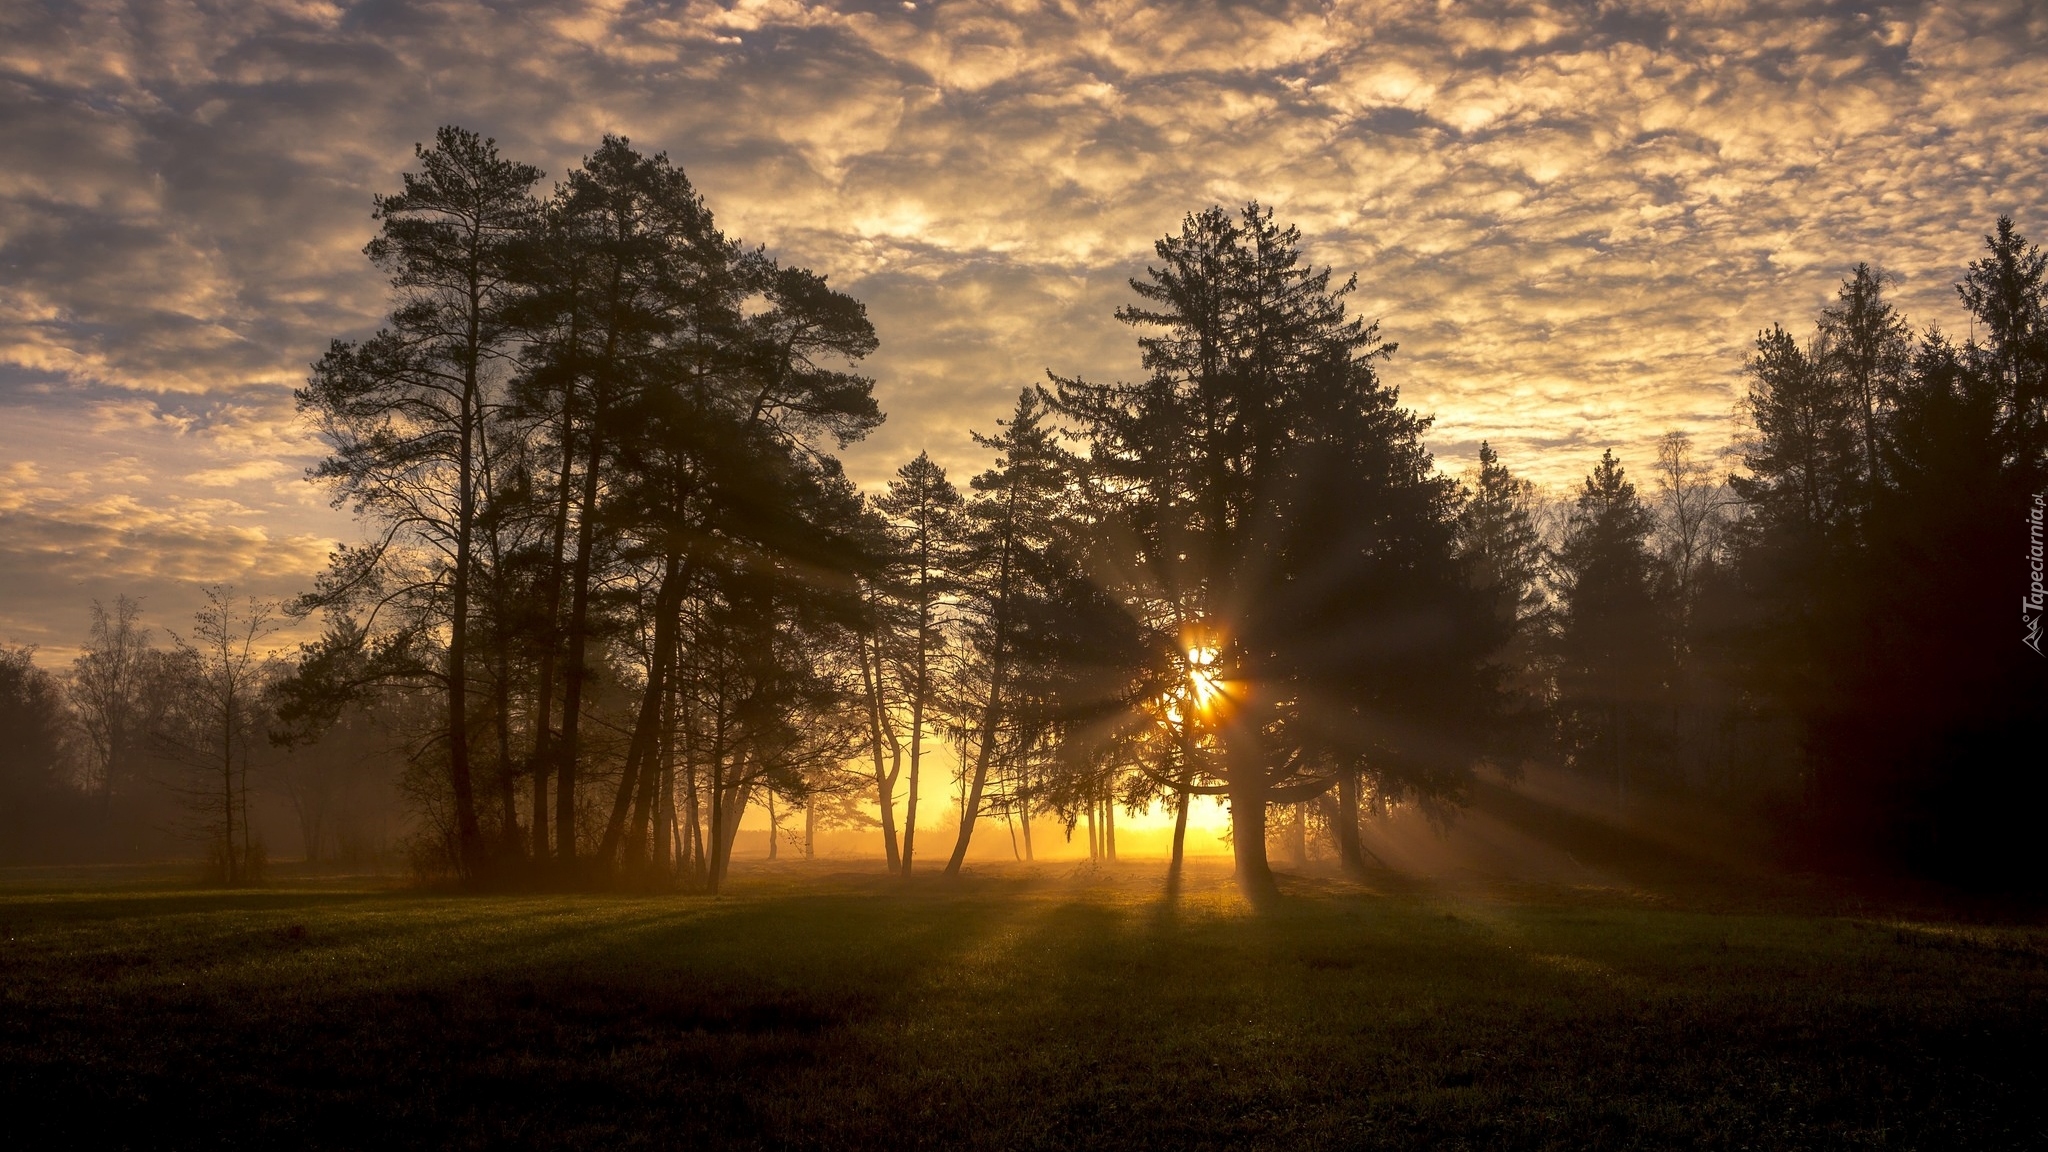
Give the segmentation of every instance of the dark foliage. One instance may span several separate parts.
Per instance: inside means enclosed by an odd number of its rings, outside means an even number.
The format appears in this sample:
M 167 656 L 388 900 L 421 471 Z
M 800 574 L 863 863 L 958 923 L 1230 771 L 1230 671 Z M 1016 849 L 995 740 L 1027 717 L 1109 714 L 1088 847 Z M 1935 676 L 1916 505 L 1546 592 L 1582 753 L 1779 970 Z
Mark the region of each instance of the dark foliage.
M 2003 219 L 1957 289 L 1983 337 L 1959 347 L 1931 329 L 1906 358 L 1901 331 L 1867 268 L 1858 267 L 1820 323 L 1822 356 L 1806 357 L 1779 328 L 1759 337 L 1750 402 L 1758 433 L 1735 485 L 1751 512 L 1736 553 L 1743 584 L 1755 599 L 1746 666 L 1754 688 L 1799 721 L 1806 777 L 1800 820 L 1802 849 L 1832 866 L 1907 870 L 1974 886 L 2041 888 L 2048 872 L 2032 849 L 2034 814 L 2048 795 L 2036 765 L 2048 710 L 2048 664 L 2039 653 L 2040 504 L 2048 479 L 2042 384 L 2048 365 L 2043 256 Z

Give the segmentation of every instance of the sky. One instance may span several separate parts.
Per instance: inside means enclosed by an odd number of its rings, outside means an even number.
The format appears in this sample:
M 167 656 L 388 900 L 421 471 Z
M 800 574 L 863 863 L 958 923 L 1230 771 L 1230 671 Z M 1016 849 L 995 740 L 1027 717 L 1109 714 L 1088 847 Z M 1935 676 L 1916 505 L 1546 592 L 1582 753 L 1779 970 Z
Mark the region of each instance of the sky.
M 1968 335 L 1951 286 L 2000 212 L 2048 237 L 2048 6 L 2036 4 L 1672 3 L 1029 3 L 1018 0 L 616 3 L 10 2 L 0 8 L 0 641 L 36 644 L 46 664 L 69 660 L 94 598 L 137 595 L 157 628 L 187 621 L 204 583 L 289 598 L 357 528 L 303 477 L 322 449 L 295 417 L 291 392 L 329 341 L 375 330 L 386 288 L 363 257 L 373 193 L 395 190 L 416 144 L 451 122 L 495 136 L 504 152 L 560 176 L 612 131 L 683 166 L 729 234 L 825 275 L 868 305 L 882 348 L 866 363 L 889 421 L 845 456 L 854 479 L 873 486 L 922 449 L 963 479 L 984 462 L 970 441 L 1048 370 L 1099 378 L 1137 374 L 1133 334 L 1112 318 L 1158 239 L 1194 209 L 1258 199 L 1301 228 L 1310 259 L 1359 280 L 1351 303 L 1401 347 L 1385 376 L 1435 422 L 1428 440 L 1443 469 L 1461 471 L 1488 439 L 1512 468 L 1562 491 L 1609 447 L 1646 476 L 1658 435 L 1686 429 L 1711 453 L 1733 438 L 1745 348 L 1772 321 L 1804 328 L 1857 260 L 1882 265 L 1910 319 Z

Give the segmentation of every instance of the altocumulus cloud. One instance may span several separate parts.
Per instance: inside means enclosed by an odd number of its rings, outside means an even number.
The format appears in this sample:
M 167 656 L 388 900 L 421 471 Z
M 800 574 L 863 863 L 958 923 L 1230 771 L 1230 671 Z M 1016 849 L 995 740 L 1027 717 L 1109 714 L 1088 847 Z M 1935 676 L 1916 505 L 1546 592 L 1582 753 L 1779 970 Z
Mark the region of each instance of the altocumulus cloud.
M 671 154 L 703 189 L 727 231 L 822 272 L 869 303 L 884 345 L 870 364 L 891 421 L 848 459 L 856 479 L 873 483 L 919 447 L 960 470 L 978 463 L 967 439 L 1046 369 L 1106 377 L 1136 372 L 1129 337 L 1109 316 L 1156 238 L 1192 208 L 1259 198 L 1305 229 L 1315 260 L 1361 278 L 1355 302 L 1403 346 L 1391 375 L 1411 403 L 1438 416 L 1432 442 L 1446 466 L 1461 466 L 1484 436 L 1529 475 L 1563 484 L 1609 445 L 1634 462 L 1670 427 L 1726 443 L 1746 342 L 1769 321 L 1804 322 L 1856 260 L 1882 262 L 1916 322 L 1956 322 L 1949 283 L 1999 211 L 2036 233 L 2048 154 L 2048 15 L 2032 4 L 1025 3 L 982 0 L 852 3 L 138 3 L 8 4 L 0 26 L 0 635 L 65 648 L 81 630 L 86 596 L 147 592 L 153 617 L 175 624 L 198 581 L 227 580 L 271 597 L 292 593 L 350 526 L 299 478 L 319 449 L 292 420 L 289 392 L 328 339 L 374 328 L 384 289 L 362 258 L 371 192 L 387 189 L 437 123 L 464 123 L 559 176 L 609 130 Z

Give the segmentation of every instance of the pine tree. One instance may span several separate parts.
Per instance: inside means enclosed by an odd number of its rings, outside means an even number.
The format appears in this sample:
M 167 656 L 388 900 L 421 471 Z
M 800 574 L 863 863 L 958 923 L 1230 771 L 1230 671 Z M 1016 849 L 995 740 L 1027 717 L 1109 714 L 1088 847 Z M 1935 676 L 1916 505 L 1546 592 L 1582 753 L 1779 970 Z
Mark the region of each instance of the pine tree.
M 1644 761 L 1650 739 L 1649 712 L 1669 680 L 1664 618 L 1659 603 L 1661 571 L 1648 545 L 1655 523 L 1610 449 L 1583 484 L 1553 560 L 1552 576 L 1559 605 L 1558 690 L 1564 740 L 1574 763 L 1610 775 L 1618 797 L 1625 797 L 1629 777 Z
M 1909 366 L 1910 342 L 1906 322 L 1883 296 L 1887 277 L 1860 262 L 1840 287 L 1836 303 L 1822 311 L 1818 327 L 1818 364 L 1850 405 L 1850 417 L 1860 453 L 1856 470 L 1859 483 L 1856 495 L 1859 515 L 1867 515 L 1876 491 L 1886 484 L 1879 446 L 1885 434 L 1883 424 Z
M 1542 581 L 1545 554 L 1535 519 L 1539 498 L 1533 483 L 1514 476 L 1487 442 L 1481 442 L 1478 470 L 1469 477 L 1470 493 L 1458 515 L 1458 549 L 1471 571 L 1472 582 L 1491 602 L 1494 619 L 1505 640 L 1495 659 L 1508 707 L 1499 754 L 1508 767 L 1537 754 L 1542 722 L 1548 707 L 1547 638 L 1552 614 Z M 1350 835 L 1352 830 L 1339 820 L 1339 837 Z
M 442 679 L 449 780 L 455 803 L 461 865 L 473 874 L 484 865 L 470 761 L 470 648 L 478 514 L 488 499 L 479 459 L 502 400 L 497 391 L 516 351 L 508 317 L 520 288 L 512 254 L 534 226 L 537 208 L 530 194 L 540 170 L 500 158 L 493 141 L 460 128 L 443 127 L 433 148 L 417 148 L 420 172 L 405 174 L 403 192 L 375 201 L 382 232 L 364 251 L 389 276 L 394 292 L 389 326 L 361 344 L 336 342 L 297 395 L 300 408 L 314 417 L 334 452 L 313 473 L 335 490 L 335 501 L 385 524 L 389 532 L 369 560 L 387 572 L 416 562 L 424 575 L 411 581 L 411 600 L 447 637 Z M 342 608 L 361 581 L 331 579 L 329 605 Z
M 980 814 L 999 745 L 1007 741 L 1016 753 L 1011 680 L 1017 655 L 1013 643 L 1024 601 L 1034 593 L 1034 554 L 1043 554 L 1053 532 L 1052 523 L 1067 485 L 1065 461 L 1045 421 L 1047 396 L 1036 388 L 1022 391 L 1010 418 L 995 436 L 975 435 L 975 443 L 998 454 L 994 464 L 970 482 L 974 495 L 967 509 L 959 578 L 961 630 L 977 657 L 978 674 L 967 699 L 980 705 L 961 718 L 963 731 L 971 733 L 972 763 L 968 776 L 959 835 L 945 872 L 958 875 Z
M 908 756 L 908 789 L 900 866 L 905 876 L 913 869 L 917 811 L 927 733 L 937 721 L 938 667 L 948 645 L 946 600 L 953 591 L 962 534 L 963 500 L 942 469 L 923 452 L 899 469 L 896 478 L 873 504 L 895 533 L 904 563 L 899 583 L 893 590 L 902 604 L 908 635 L 896 653 L 901 666 L 896 678 L 902 686 L 909 715 Z
M 1098 544 L 1088 566 L 1144 633 L 1152 665 L 1119 688 L 1125 717 L 1151 716 L 1197 681 L 1215 687 L 1196 714 L 1177 709 L 1188 729 L 1178 761 L 1206 766 L 1216 778 L 1160 780 L 1183 798 L 1197 789 L 1227 791 L 1240 884 L 1255 901 L 1274 894 L 1265 834 L 1268 807 L 1316 796 L 1370 763 L 1400 787 L 1454 796 L 1475 751 L 1464 738 L 1481 734 L 1496 702 L 1480 664 L 1498 637 L 1455 552 L 1456 485 L 1436 476 L 1419 439 L 1428 422 L 1403 409 L 1374 366 L 1393 351 L 1372 324 L 1348 315 L 1343 298 L 1355 287 L 1301 261 L 1300 235 L 1254 203 L 1237 216 L 1207 209 L 1154 247 L 1162 263 L 1132 285 L 1145 304 L 1120 310 L 1119 317 L 1140 328 L 1146 382 L 1108 386 L 1060 379 L 1057 404 L 1090 443 L 1083 474 Z M 1160 728 L 1157 719 L 1098 727 L 1099 739 L 1143 746 Z M 1086 748 L 1067 758 L 1084 767 L 1110 755 Z

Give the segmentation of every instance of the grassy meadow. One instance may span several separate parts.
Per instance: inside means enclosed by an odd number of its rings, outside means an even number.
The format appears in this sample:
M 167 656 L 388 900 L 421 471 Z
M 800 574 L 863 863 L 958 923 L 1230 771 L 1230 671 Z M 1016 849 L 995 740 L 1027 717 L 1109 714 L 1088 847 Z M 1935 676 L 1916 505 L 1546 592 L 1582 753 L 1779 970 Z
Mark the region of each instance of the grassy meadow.
M 0 1143 L 8 1147 L 1131 1148 L 2023 1148 L 2048 1144 L 2048 931 L 1761 896 L 1706 899 L 1556 885 L 1512 888 L 1283 876 L 1284 906 L 1260 917 L 1239 902 L 1220 863 L 1201 862 L 1176 900 L 1164 897 L 1157 864 L 986 869 L 961 881 L 902 880 L 826 862 L 743 870 L 727 896 L 441 895 L 358 879 L 290 880 L 242 893 L 195 889 L 174 874 L 16 872 L 0 878 Z

